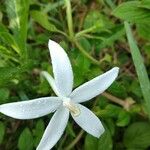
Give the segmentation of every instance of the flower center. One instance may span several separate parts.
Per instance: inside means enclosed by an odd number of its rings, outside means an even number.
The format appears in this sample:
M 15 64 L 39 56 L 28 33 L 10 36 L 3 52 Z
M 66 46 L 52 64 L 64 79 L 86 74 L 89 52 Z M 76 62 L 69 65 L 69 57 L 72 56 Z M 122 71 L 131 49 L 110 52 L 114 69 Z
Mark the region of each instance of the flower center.
M 69 111 L 73 114 L 71 115 L 78 116 L 80 113 L 80 109 L 79 108 L 75 103 L 71 102 L 70 98 L 65 98 L 63 101 L 63 106 L 64 106 L 69 109 Z

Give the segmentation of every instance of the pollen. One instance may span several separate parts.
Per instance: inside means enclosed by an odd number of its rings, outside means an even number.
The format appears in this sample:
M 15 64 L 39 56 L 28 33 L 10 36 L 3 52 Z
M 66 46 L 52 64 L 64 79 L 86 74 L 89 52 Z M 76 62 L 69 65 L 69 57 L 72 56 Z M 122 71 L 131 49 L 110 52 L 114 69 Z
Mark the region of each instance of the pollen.
M 75 117 L 79 116 L 81 111 L 80 110 L 79 108 L 75 103 L 71 102 L 70 98 L 69 100 L 67 99 L 63 101 L 63 106 L 64 106 L 69 109 L 69 110 L 74 117 Z

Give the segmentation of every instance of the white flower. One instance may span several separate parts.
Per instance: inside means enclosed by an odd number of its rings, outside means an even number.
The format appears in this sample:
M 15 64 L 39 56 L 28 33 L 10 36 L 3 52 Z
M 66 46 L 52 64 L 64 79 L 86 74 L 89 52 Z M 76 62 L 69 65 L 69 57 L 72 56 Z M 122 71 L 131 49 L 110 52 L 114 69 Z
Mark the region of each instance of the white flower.
M 66 127 L 69 117 L 69 112 L 77 124 L 87 132 L 92 135 L 98 138 L 104 131 L 103 125 L 97 117 L 89 109 L 78 103 L 81 103 L 89 100 L 103 92 L 109 87 L 116 78 L 118 74 L 119 69 L 120 68 L 116 67 L 84 84 L 72 91 L 73 85 L 73 74 L 71 65 L 68 57 L 64 50 L 60 46 L 60 45 L 50 39 L 48 44 L 52 61 L 54 77 L 54 80 L 51 75 L 44 71 L 42 74 L 48 81 L 51 86 L 58 97 L 44 97 L 32 100 L 27 101 L 4 104 L 0 106 L 0 112 L 8 116 L 19 119 L 31 119 L 40 117 L 48 114 L 52 112 L 56 111 L 50 121 L 38 146 L 36 150 L 49 150 L 55 145 L 62 135 Z

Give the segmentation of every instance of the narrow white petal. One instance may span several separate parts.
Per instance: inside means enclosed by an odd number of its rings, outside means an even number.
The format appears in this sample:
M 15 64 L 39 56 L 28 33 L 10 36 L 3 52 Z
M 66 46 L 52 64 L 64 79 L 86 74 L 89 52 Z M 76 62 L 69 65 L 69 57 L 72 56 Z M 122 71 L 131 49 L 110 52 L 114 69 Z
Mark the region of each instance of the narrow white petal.
M 51 112 L 53 112 L 61 105 L 62 101 L 57 97 L 42 97 L 44 98 L 40 98 L 32 100 L 24 101 L 20 102 L 16 102 L 4 104 L 0 105 L 0 112 L 4 114 L 13 118 L 20 119 L 31 119 L 40 117 L 45 115 Z
M 62 97 L 62 96 L 58 91 L 56 86 L 55 81 L 51 75 L 47 72 L 46 71 L 42 71 L 41 74 L 42 75 L 44 76 L 50 85 L 57 96 Z
M 118 67 L 114 67 L 114 68 L 99 76 L 85 83 L 77 88 L 72 92 L 70 96 L 71 98 L 74 102 L 78 102 L 78 103 L 87 101 L 100 94 L 103 92 L 111 85 L 118 75 L 119 69 Z
M 62 135 L 66 127 L 69 117 L 69 110 L 64 107 L 60 107 L 55 113 L 52 118 L 44 133 L 44 134 L 37 148 L 37 150 L 50 150 L 58 141 Z
M 80 115 L 76 116 L 75 116 L 72 114 L 71 114 L 76 123 L 88 133 L 98 138 L 102 135 L 100 134 L 103 134 L 104 130 L 104 128 L 101 122 L 97 116 L 91 111 L 82 105 L 81 104 L 77 104 L 78 108 L 79 106 L 80 111 Z
M 68 57 L 66 53 L 60 45 L 55 42 L 51 40 L 50 39 L 48 44 L 51 57 L 52 61 L 54 77 L 58 92 L 61 93 L 62 96 L 67 96 L 71 93 L 73 85 L 73 74 L 71 65 Z

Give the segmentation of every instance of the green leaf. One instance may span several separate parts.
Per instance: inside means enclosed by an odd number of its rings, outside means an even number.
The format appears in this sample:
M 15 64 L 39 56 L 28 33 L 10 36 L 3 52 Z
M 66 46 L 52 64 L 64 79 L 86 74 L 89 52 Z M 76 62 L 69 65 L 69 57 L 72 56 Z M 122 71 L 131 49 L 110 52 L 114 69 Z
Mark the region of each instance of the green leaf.
M 91 135 L 87 134 L 85 139 L 84 150 L 97 150 L 98 148 L 98 139 L 94 137 Z
M 123 86 L 123 85 L 116 81 L 114 81 L 112 85 L 108 88 L 108 91 L 112 93 L 116 96 L 123 98 L 126 98 L 127 96 L 126 87 Z
M 148 9 L 150 9 L 150 0 L 142 0 L 139 6 L 140 7 Z
M 140 1 L 128 1 L 130 2 L 125 2 L 120 5 L 115 9 L 114 8 L 113 14 L 117 17 L 122 19 L 128 21 L 135 23 L 148 23 L 149 25 L 150 19 L 150 15 L 149 10 L 145 9 L 139 7 L 140 3 Z
M 16 67 L 0 67 L 0 85 L 6 82 L 7 82 L 17 76 L 17 74 L 21 73 L 20 72 L 20 70 Z
M 138 77 L 140 84 L 144 99 L 145 103 L 145 106 L 147 110 L 147 112 L 150 118 L 150 82 L 148 76 L 143 60 L 142 56 L 138 47 L 133 37 L 130 26 L 126 21 L 125 23 L 125 27 L 128 40 L 131 51 L 132 58 L 135 66 Z
M 109 46 L 113 45 L 116 40 L 120 40 L 121 36 L 122 38 L 125 33 L 125 29 L 124 31 L 123 25 L 118 25 L 116 26 L 111 29 L 111 33 L 106 33 L 104 38 L 103 36 L 103 41 L 100 43 L 98 47 L 101 49 L 107 47 L 105 46 Z
M 130 116 L 129 113 L 123 110 L 121 112 L 120 110 L 117 121 L 116 123 L 118 125 L 116 126 L 123 127 L 129 124 L 130 120 Z
M 10 94 L 9 90 L 5 88 L 1 88 L 0 91 L 0 104 L 3 103 L 7 102 L 8 98 L 9 98 L 9 94 Z
M 105 127 L 105 131 L 99 139 L 98 144 L 98 150 L 112 150 L 113 149 L 113 145 L 110 131 L 106 128 L 108 127 Z
M 84 22 L 83 27 L 85 30 L 89 30 L 89 29 L 93 32 L 98 32 L 108 30 L 108 28 L 112 27 L 113 25 L 108 18 L 100 13 L 100 11 L 94 10 L 91 11 L 90 10 L 85 18 Z
M 124 137 L 124 143 L 126 147 L 132 149 L 130 148 L 137 149 L 145 149 L 149 147 L 150 145 L 150 124 L 145 122 L 136 122 L 129 126 L 125 132 Z
M 66 130 L 67 134 L 72 136 L 74 139 L 76 136 L 76 135 L 73 129 L 73 127 L 71 123 L 69 121 L 66 128 Z
M 99 139 L 92 136 L 88 134 L 87 135 L 85 139 L 85 141 L 84 150 L 112 150 L 113 145 L 112 144 L 112 140 L 110 131 L 106 128 L 108 127 L 105 127 L 105 131 L 101 136 Z
M 31 131 L 30 132 L 29 128 L 25 128 L 21 134 L 19 138 L 18 145 L 19 150 L 33 150 L 33 137 Z
M 44 124 L 43 120 L 39 119 L 41 120 L 38 120 L 37 124 L 36 122 L 36 126 L 34 130 L 33 129 L 34 137 L 34 145 L 36 148 L 39 143 L 41 139 L 44 132 L 45 127 Z
M 5 133 L 5 127 L 4 123 L 0 121 L 0 145 L 2 143 Z
M 137 30 L 139 35 L 143 38 L 147 40 L 150 40 L 150 29 L 149 31 L 150 27 L 150 24 L 137 24 Z
M 55 25 L 53 25 L 53 24 L 49 22 L 47 14 L 45 14 L 40 11 L 31 11 L 31 14 L 32 18 L 44 28 L 51 32 L 56 32 L 57 31 L 57 27 L 56 29 Z
M 14 39 L 14 38 L 10 33 L 6 32 L 0 32 L 0 38 L 3 39 L 4 42 L 13 48 L 13 51 L 14 49 L 16 53 L 17 51 L 18 55 L 20 53 L 20 49 L 19 49 L 18 45 Z
M 15 39 L 15 40 L 18 44 L 23 57 L 26 57 L 27 54 L 26 49 L 27 30 L 28 15 L 29 9 L 29 2 L 31 1 L 27 0 L 6 0 L 5 3 L 7 11 L 7 12 L 9 19 L 9 23 L 10 27 L 13 32 Z

